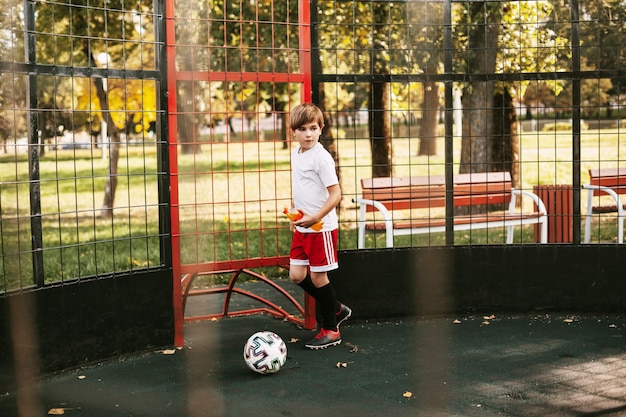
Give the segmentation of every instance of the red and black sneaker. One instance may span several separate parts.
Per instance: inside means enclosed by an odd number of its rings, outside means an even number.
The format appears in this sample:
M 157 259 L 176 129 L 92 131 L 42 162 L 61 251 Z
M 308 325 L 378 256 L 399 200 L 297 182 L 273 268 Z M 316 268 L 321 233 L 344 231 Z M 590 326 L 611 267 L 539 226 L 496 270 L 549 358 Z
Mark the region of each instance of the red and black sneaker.
M 340 344 L 342 340 L 341 335 L 339 331 L 328 330 L 322 328 L 318 334 L 311 340 L 305 344 L 305 347 L 312 349 L 322 349 L 326 348 L 330 346 L 335 346 Z
M 349 318 L 352 314 L 352 310 L 348 307 L 341 303 L 341 307 L 338 313 L 336 315 L 337 327 L 338 329 L 341 323 L 342 323 Z

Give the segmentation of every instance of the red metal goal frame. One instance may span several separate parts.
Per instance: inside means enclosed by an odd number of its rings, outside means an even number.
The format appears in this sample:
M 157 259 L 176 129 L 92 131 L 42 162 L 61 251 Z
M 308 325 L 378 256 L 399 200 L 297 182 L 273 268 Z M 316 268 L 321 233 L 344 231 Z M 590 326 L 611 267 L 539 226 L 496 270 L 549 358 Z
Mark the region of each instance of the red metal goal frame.
M 174 310 L 175 326 L 175 345 L 180 346 L 184 345 L 183 330 L 183 322 L 246 314 L 267 313 L 292 321 L 306 328 L 311 328 L 315 325 L 314 306 L 309 297 L 305 298 L 304 307 L 281 288 L 261 275 L 254 272 L 253 268 L 289 265 L 288 254 L 271 257 L 248 259 L 239 259 L 193 264 L 183 264 L 181 256 L 181 238 L 179 184 L 179 168 L 178 161 L 179 143 L 177 135 L 177 124 L 178 120 L 176 87 L 177 81 L 186 80 L 249 82 L 274 82 L 299 83 L 301 87 L 301 101 L 311 101 L 311 66 L 310 5 L 308 0 L 298 0 L 299 65 L 300 71 L 296 73 L 183 71 L 179 71 L 176 66 L 177 43 L 175 33 L 176 13 L 174 0 L 166 0 L 166 51 L 168 66 L 168 143 L 171 184 L 170 196 L 171 204 L 171 227 Z M 296 306 L 303 318 L 295 317 L 271 301 L 252 293 L 237 288 L 236 284 L 241 275 L 251 275 L 275 289 Z M 190 318 L 185 318 L 185 307 L 189 296 L 216 294 L 224 292 L 225 298 L 222 313 Z M 197 290 L 192 289 L 193 281 L 199 276 L 205 274 L 225 274 L 232 274 L 228 284 L 217 288 Z M 264 304 L 264 307 L 230 312 L 230 298 L 235 293 L 249 297 Z

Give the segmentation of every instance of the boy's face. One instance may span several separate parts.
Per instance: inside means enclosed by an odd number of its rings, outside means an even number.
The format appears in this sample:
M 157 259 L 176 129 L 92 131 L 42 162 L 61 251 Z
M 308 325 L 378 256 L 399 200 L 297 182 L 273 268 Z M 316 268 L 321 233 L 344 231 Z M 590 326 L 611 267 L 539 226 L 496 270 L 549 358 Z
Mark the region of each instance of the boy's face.
M 299 144 L 301 148 L 301 152 L 304 152 L 314 147 L 318 141 L 321 134 L 321 129 L 317 122 L 311 122 L 300 127 L 292 131 L 295 139 Z

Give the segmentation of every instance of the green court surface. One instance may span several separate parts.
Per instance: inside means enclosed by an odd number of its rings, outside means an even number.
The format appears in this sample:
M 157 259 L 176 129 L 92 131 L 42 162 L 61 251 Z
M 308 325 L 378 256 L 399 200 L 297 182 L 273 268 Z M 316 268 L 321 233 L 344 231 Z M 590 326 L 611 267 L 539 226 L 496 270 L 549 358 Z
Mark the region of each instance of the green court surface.
M 547 314 L 499 317 L 487 311 L 472 315 L 424 319 L 416 318 L 376 321 L 349 320 L 342 328 L 343 344 L 320 351 L 308 351 L 303 345 L 314 333 L 273 317 L 257 315 L 185 324 L 186 346 L 178 350 L 156 350 L 50 376 L 17 392 L 8 392 L 0 397 L 1 416 L 59 415 L 87 417 L 144 417 L 347 416 L 361 417 L 448 416 L 626 416 L 626 318 L 613 316 L 586 316 Z M 243 345 L 250 335 L 259 330 L 271 330 L 280 335 L 287 344 L 288 356 L 284 367 L 274 375 L 259 375 L 248 369 L 242 358 Z M 18 412 L 17 399 L 24 399 L 22 413 Z

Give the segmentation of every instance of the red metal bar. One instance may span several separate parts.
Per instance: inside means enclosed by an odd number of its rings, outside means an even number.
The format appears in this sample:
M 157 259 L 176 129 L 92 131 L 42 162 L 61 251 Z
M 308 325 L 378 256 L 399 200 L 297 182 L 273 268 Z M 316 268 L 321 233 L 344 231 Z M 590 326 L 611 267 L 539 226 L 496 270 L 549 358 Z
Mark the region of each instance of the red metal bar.
M 166 48 L 168 71 L 167 77 L 168 81 L 168 131 L 169 165 L 171 178 L 170 185 L 171 240 L 172 248 L 174 330 L 174 345 L 181 348 L 184 344 L 183 325 L 184 318 L 183 301 L 180 283 L 181 272 L 180 239 L 178 178 L 177 139 L 177 117 L 175 111 L 177 107 L 176 98 L 176 70 L 175 61 L 176 53 L 174 0 L 167 0 L 165 5 L 166 13 Z
M 266 313 L 282 318 L 309 329 L 315 328 L 315 320 L 314 303 L 313 306 L 313 323 L 310 322 L 305 314 L 305 308 L 287 291 L 272 281 L 259 274 L 247 269 L 234 270 L 216 271 L 213 273 L 233 273 L 227 285 L 218 287 L 193 290 L 191 289 L 194 279 L 203 274 L 192 274 L 184 276 L 182 280 L 183 294 L 183 312 L 186 306 L 188 297 L 193 296 L 220 294 L 225 294 L 222 310 L 220 313 L 188 317 L 183 318 L 185 322 L 198 321 L 223 317 L 229 317 L 253 314 Z M 303 318 L 296 317 L 275 303 L 263 297 L 246 290 L 241 289 L 236 287 L 237 281 L 242 274 L 247 274 L 268 285 L 294 305 Z M 242 295 L 265 304 L 267 307 L 230 311 L 230 301 L 233 293 Z M 305 300 L 305 304 L 310 302 L 310 300 Z
M 212 173 L 200 167 L 199 160 L 193 159 L 193 169 L 182 172 L 179 167 L 178 152 L 179 145 L 177 124 L 179 113 L 177 99 L 177 81 L 192 81 L 192 89 L 198 88 L 196 81 L 216 81 L 225 83 L 224 90 L 228 91 L 238 83 L 297 83 L 302 86 L 301 101 L 311 101 L 311 70 L 310 5 L 308 0 L 298 0 L 299 16 L 299 44 L 289 46 L 299 51 L 299 68 L 288 68 L 284 73 L 241 71 L 237 72 L 219 71 L 178 71 L 176 67 L 177 45 L 175 35 L 176 12 L 173 0 L 166 0 L 166 26 L 167 32 L 166 45 L 168 64 L 168 126 L 171 181 L 172 255 L 174 282 L 175 345 L 183 345 L 183 325 L 185 321 L 213 318 L 213 315 L 190 318 L 184 318 L 186 303 L 189 296 L 205 294 L 207 290 L 191 290 L 193 282 L 198 275 L 228 273 L 233 274 L 228 286 L 210 289 L 210 293 L 226 293 L 222 314 L 227 316 L 258 313 L 267 313 L 301 323 L 299 319 L 288 317 L 289 313 L 270 301 L 237 288 L 236 284 L 241 274 L 251 274 L 284 295 L 305 317 L 305 322 L 315 324 L 314 311 L 309 312 L 280 287 L 264 277 L 255 275 L 249 268 L 273 266 L 288 267 L 289 261 L 288 256 L 264 256 L 262 247 L 260 258 L 249 258 L 245 255 L 235 255 L 231 247 L 231 254 L 218 254 L 215 247 L 204 248 L 200 255 L 200 248 L 196 244 L 196 260 L 184 265 L 180 247 L 189 239 L 201 239 L 204 235 L 222 233 L 209 225 L 209 230 L 181 231 L 181 213 L 189 213 L 189 219 L 198 223 L 203 222 L 201 206 L 192 196 L 181 195 L 181 179 L 198 182 L 200 177 Z M 233 293 L 241 294 L 261 302 L 268 307 L 230 312 L 230 300 Z M 223 204 L 228 219 L 232 215 L 230 202 L 212 202 L 202 204 L 209 206 Z M 225 95 L 225 109 L 235 108 L 229 95 Z M 223 115 L 226 126 L 232 115 L 226 110 Z M 234 241 L 233 233 L 243 230 L 228 230 L 224 233 Z M 244 228 L 248 228 L 247 211 L 244 215 Z M 230 130 L 226 130 L 226 141 L 230 142 Z M 193 144 L 200 144 L 200 138 L 193 137 Z M 201 143 L 213 149 L 213 142 Z M 305 305 L 315 305 L 306 298 Z M 210 262 L 200 262 L 207 259 L 217 259 Z M 186 258 L 193 259 L 190 252 Z M 280 253 L 272 249 L 271 254 Z M 242 151 L 245 143 L 241 140 Z M 285 22 L 272 22 L 279 25 Z M 224 33 L 224 39 L 230 34 Z M 229 174 L 228 165 L 225 174 Z M 260 228 L 265 228 L 262 221 Z M 226 159 L 231 162 L 229 154 Z
M 307 102 L 311 101 L 312 95 L 312 83 L 311 42 L 310 19 L 310 2 L 307 0 L 299 0 L 299 48 L 300 52 L 299 57 L 301 71 L 304 76 L 302 94 L 302 101 Z
M 280 73 L 258 72 L 253 73 L 249 72 L 234 73 L 228 72 L 211 72 L 185 71 L 175 72 L 177 80 L 211 81 L 244 82 L 283 82 L 304 83 L 307 78 L 307 74 L 293 73 Z

